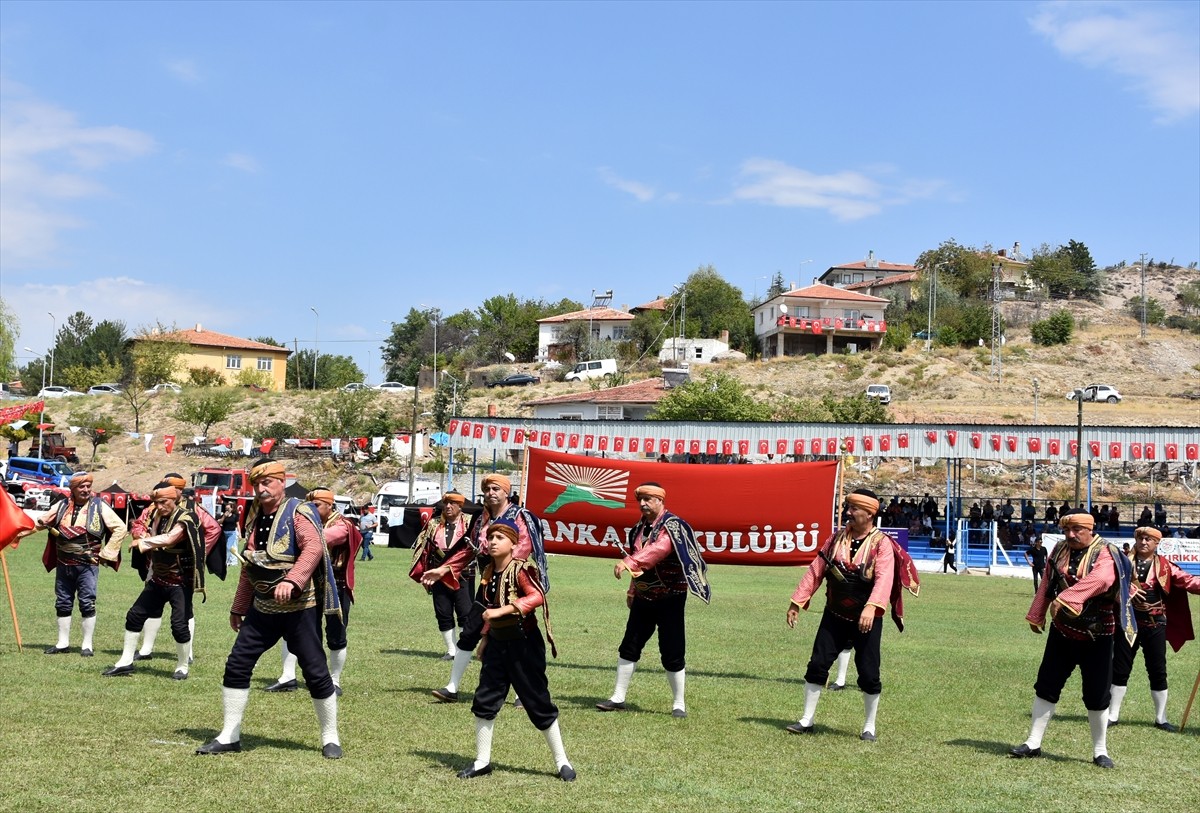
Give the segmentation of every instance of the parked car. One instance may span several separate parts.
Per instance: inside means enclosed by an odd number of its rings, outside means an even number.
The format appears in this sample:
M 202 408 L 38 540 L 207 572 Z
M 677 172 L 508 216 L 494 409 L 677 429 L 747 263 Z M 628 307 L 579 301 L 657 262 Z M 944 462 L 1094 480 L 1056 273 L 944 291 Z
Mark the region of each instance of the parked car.
M 571 371 L 566 374 L 565 381 L 581 381 L 615 376 L 618 372 L 616 359 L 601 359 L 577 363 Z
M 39 398 L 58 398 L 82 396 L 84 394 L 64 386 L 56 385 L 50 385 L 42 388 L 38 395 Z
M 367 384 L 360 382 L 353 382 L 345 385 L 340 389 L 344 392 L 354 392 L 370 390 L 373 388 Z
M 150 388 L 145 391 L 146 394 L 159 394 L 167 392 L 176 393 L 181 393 L 183 388 L 179 385 L 172 382 L 163 382 Z
M 60 487 L 66 487 L 71 475 L 75 472 L 64 462 L 60 461 L 26 457 L 12 457 L 7 460 L 6 478 L 7 482 L 20 481 L 31 482 Z
M 878 400 L 881 404 L 886 405 L 890 404 L 892 397 L 889 385 L 875 384 L 870 384 L 866 390 L 866 397 Z
M 384 382 L 374 388 L 379 391 L 393 393 L 397 393 L 412 392 L 415 388 L 411 386 L 405 385 L 399 382 Z
M 504 378 L 488 383 L 487 387 L 510 386 L 524 386 L 537 383 L 540 383 L 540 378 L 530 374 L 521 373 L 510 375 Z
M 1115 387 L 1109 385 L 1099 384 L 1090 384 L 1077 391 L 1072 391 L 1066 394 L 1066 398 L 1070 400 L 1074 400 L 1078 391 L 1082 393 L 1081 401 L 1106 402 L 1112 404 L 1120 402 L 1122 397 Z
M 88 389 L 87 395 L 91 396 L 98 395 L 113 395 L 120 394 L 124 391 L 119 384 L 113 383 L 96 384 Z

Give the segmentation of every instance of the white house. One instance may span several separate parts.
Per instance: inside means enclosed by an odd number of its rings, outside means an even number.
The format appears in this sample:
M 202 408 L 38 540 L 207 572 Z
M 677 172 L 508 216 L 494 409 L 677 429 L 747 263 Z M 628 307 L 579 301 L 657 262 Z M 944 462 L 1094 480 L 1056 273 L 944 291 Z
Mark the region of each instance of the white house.
M 815 282 L 836 287 L 845 287 L 858 283 L 882 280 L 892 275 L 912 273 L 917 270 L 914 265 L 885 262 L 876 258 L 872 250 L 866 260 L 832 266 L 825 271 Z
M 729 352 L 728 331 L 723 331 L 724 340 L 716 339 L 687 338 L 681 339 L 674 337 L 665 340 L 658 355 L 659 361 L 664 364 L 680 365 L 694 363 L 712 363 L 718 356 Z
M 538 320 L 538 361 L 548 361 L 554 358 L 561 341 L 562 334 L 568 324 L 575 322 L 585 322 L 589 324 L 593 341 L 611 340 L 621 342 L 628 338 L 629 325 L 635 318 L 634 314 L 603 306 L 553 316 Z
M 754 329 L 764 359 L 794 355 L 860 351 L 878 349 L 887 326 L 883 316 L 889 300 L 823 284 L 814 285 L 781 293 L 753 309 Z
M 589 421 L 594 420 L 644 420 L 657 403 L 668 391 L 663 378 L 651 378 L 624 385 L 550 397 L 528 402 L 524 405 L 534 407 L 534 419 L 559 419 Z

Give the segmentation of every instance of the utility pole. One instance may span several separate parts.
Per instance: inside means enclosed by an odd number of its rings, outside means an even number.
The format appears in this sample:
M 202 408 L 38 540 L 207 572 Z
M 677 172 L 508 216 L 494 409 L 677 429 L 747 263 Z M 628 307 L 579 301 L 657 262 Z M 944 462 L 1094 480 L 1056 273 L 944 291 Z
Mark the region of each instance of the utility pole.
M 1140 259 L 1141 303 L 1141 316 L 1140 337 L 1145 338 L 1147 334 L 1147 311 L 1146 288 L 1146 253 L 1141 253 Z
M 992 297 L 992 315 L 991 379 L 998 382 L 1002 381 L 1002 362 L 1001 351 L 1003 339 L 1001 335 L 1001 315 L 1000 311 L 1002 264 L 994 261 L 992 268 L 993 274 Z

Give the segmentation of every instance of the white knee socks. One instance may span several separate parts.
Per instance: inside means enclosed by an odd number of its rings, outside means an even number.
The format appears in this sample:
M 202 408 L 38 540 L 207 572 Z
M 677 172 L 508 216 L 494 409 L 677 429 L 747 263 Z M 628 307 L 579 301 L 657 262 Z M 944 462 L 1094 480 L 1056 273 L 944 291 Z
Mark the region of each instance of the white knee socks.
M 1039 697 L 1035 696 L 1032 709 L 1032 723 L 1029 736 L 1025 743 L 1030 749 L 1037 749 L 1041 747 L 1041 743 L 1047 726 L 1055 711 L 1056 705 Z
M 1088 717 L 1093 746 L 1093 757 L 1107 756 L 1106 740 L 1108 725 L 1108 709 L 1095 710 L 1088 710 Z
M 636 666 L 636 662 L 618 658 L 616 681 L 614 691 L 609 702 L 618 703 L 622 703 L 625 701 L 629 685 Z
M 82 638 L 81 649 L 88 650 L 93 649 L 93 637 L 97 619 L 95 615 L 90 617 L 82 618 L 81 624 L 82 632 Z
M 461 681 L 472 658 L 473 652 L 469 650 L 458 650 L 453 661 L 450 680 L 446 685 L 445 689 L 450 692 L 457 692 L 459 682 Z
M 70 631 L 72 620 L 71 616 L 61 617 L 57 617 L 58 638 L 55 646 L 60 649 L 68 648 Z
M 330 744 L 340 744 L 337 728 L 337 698 L 336 693 L 331 693 L 329 697 L 321 699 L 313 698 L 313 703 L 320 729 L 322 746 Z
M 1151 691 L 1151 694 L 1155 709 L 1155 723 L 1167 723 L 1166 711 L 1168 696 L 1168 692 L 1166 689 L 1157 691 Z
M 295 681 L 298 658 L 289 651 L 286 642 L 281 641 L 281 651 L 282 667 L 280 676 L 278 682 Z
M 494 719 L 486 720 L 476 716 L 475 720 L 476 738 L 476 758 L 472 768 L 479 770 L 490 764 L 494 724 Z
M 822 689 L 821 685 L 805 682 L 805 691 L 804 712 L 799 722 L 804 726 L 811 726 L 813 721 Z
M 155 618 L 148 618 L 143 627 L 142 634 L 143 638 L 139 654 L 143 656 L 150 656 L 152 653 L 156 637 L 162 624 L 162 616 Z
M 865 719 L 863 731 L 874 734 L 876 730 L 876 719 L 880 698 L 880 694 L 864 694 L 864 701 Z
M 329 654 L 329 671 L 334 684 L 340 687 L 340 680 L 347 656 L 347 648 L 343 648 L 336 650 L 331 650 Z
M 134 655 L 137 650 L 137 644 L 139 633 L 126 630 L 124 634 L 124 641 L 123 650 L 121 655 L 115 666 L 127 666 L 133 664 L 134 660 Z
M 457 651 L 455 643 L 456 639 L 456 634 L 454 629 L 442 631 L 442 634 L 446 648 L 446 653 L 451 656 L 455 655 Z
M 548 745 L 555 763 L 556 770 L 560 770 L 564 766 L 569 766 L 570 763 L 566 755 L 561 736 L 558 719 L 548 728 L 543 731 Z M 490 748 L 490 738 L 489 740 L 489 750 Z
M 673 710 L 678 710 L 685 711 L 685 685 L 686 681 L 685 670 L 682 669 L 674 672 L 667 672 L 667 678 L 673 694 Z
M 188 664 L 194 659 L 194 651 L 193 647 L 195 638 L 195 618 L 193 617 L 188 620 L 189 638 L 187 656 Z
M 1110 705 L 1108 711 L 1108 720 L 1114 723 L 1119 721 L 1120 712 L 1124 697 L 1127 691 L 1127 686 L 1112 685 L 1110 688 Z
M 177 663 L 175 669 L 176 673 L 181 671 L 186 675 L 189 670 L 189 656 L 191 649 L 190 639 L 188 642 L 180 643 L 176 642 L 177 652 Z
M 240 741 L 241 725 L 250 692 L 250 689 L 235 689 L 223 687 L 222 692 L 223 714 L 223 728 L 216 738 L 217 743 L 228 744 Z
M 852 653 L 852 650 L 845 650 L 840 653 L 837 659 L 837 673 L 835 681 L 835 685 L 844 686 L 846 682 L 849 664 Z

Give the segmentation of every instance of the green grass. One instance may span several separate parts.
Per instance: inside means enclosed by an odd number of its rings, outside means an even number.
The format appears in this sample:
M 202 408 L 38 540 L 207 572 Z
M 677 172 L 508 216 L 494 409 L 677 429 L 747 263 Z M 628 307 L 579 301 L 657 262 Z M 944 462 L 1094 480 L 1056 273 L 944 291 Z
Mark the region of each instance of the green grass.
M 1 757 L 6 773 L 0 811 L 169 811 L 310 810 L 665 811 L 891 810 L 922 811 L 1133 810 L 1161 794 L 1164 777 L 1177 791 L 1200 783 L 1200 709 L 1183 736 L 1153 730 L 1148 686 L 1139 659 L 1119 726 L 1109 736 L 1117 771 L 1094 769 L 1077 675 L 1068 683 L 1039 760 L 1009 761 L 1004 751 L 1025 738 L 1041 644 L 1023 622 L 1032 590 L 1029 581 L 926 575 L 922 596 L 908 601 L 909 632 L 885 629 L 879 743 L 859 742 L 863 708 L 856 690 L 823 695 L 813 738 L 784 733 L 801 709 L 803 674 L 820 610 L 803 614 L 795 632 L 785 628 L 784 615 L 799 569 L 713 567 L 713 606 L 689 601 L 688 720 L 670 718 L 670 694 L 653 642 L 630 686 L 631 713 L 599 714 L 592 705 L 611 693 L 617 648 L 625 617 L 623 591 L 604 560 L 552 557 L 551 611 L 561 656 L 549 668 L 551 693 L 560 708 L 564 742 L 580 778 L 573 786 L 557 781 L 543 737 L 509 705 L 496 722 L 493 776 L 465 783 L 453 775 L 474 757 L 473 723 L 468 703 L 437 705 L 428 693 L 448 676 L 427 595 L 406 578 L 409 552 L 376 547 L 377 560 L 361 564 L 339 720 L 346 758 L 335 763 L 321 759 L 315 717 L 306 692 L 278 696 L 259 690 L 278 674 L 275 652 L 260 662 L 243 728 L 243 754 L 199 758 L 191 752 L 220 728 L 220 679 L 233 635 L 226 622 L 233 583 L 217 584 L 197 611 L 199 628 L 191 680 L 170 681 L 174 658 L 168 628 L 160 633 L 159 654 L 130 678 L 106 679 L 98 674 L 117 657 L 125 612 L 141 587 L 132 571 L 101 572 L 96 658 L 40 654 L 54 639 L 52 576 L 41 569 L 41 534 L 7 555 L 26 649 L 18 654 L 8 613 L 0 623 Z M 1168 655 L 1173 687 L 1169 716 L 1178 723 L 1195 673 L 1199 644 Z M 479 673 L 473 664 L 462 687 L 469 698 Z M 70 642 L 78 652 L 78 619 Z

